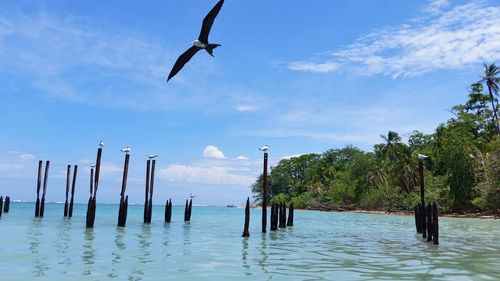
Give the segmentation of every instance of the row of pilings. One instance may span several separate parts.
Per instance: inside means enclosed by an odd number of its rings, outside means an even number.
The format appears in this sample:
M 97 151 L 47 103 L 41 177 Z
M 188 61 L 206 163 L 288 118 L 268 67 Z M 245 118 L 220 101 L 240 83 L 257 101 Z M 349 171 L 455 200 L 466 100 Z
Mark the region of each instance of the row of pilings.
M 294 219 L 294 210 L 293 203 L 290 203 L 288 209 L 288 218 L 287 215 L 287 207 L 285 203 L 272 203 L 270 209 L 270 231 L 278 231 L 279 228 L 284 229 L 288 227 L 292 227 Z M 245 217 L 244 228 L 243 232 L 242 237 L 249 237 L 250 235 L 249 231 L 250 213 L 250 201 L 248 197 L 245 208 Z M 262 233 L 266 233 L 264 227 Z
M 432 206 L 430 203 L 425 207 L 421 204 L 415 206 L 414 210 L 416 230 L 417 232 L 422 234 L 422 238 L 426 239 L 427 242 L 433 242 L 433 244 L 439 244 L 439 235 L 438 208 L 436 202 L 433 202 Z

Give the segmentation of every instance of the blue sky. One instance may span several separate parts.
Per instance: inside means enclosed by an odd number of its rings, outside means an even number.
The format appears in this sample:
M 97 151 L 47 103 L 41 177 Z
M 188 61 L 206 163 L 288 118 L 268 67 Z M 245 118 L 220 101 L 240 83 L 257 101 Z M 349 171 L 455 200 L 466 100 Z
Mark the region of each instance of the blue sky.
M 184 0 L 175 1 L 0 1 L 0 190 L 16 199 L 35 200 L 37 163 L 39 159 L 52 161 L 47 196 L 50 201 L 64 201 L 66 164 L 79 164 L 76 200 L 84 203 L 87 199 L 89 164 L 95 161 L 97 141 L 104 140 L 102 178 L 97 201 L 118 203 L 124 155 L 118 149 L 130 145 L 132 149 L 127 192 L 132 202 L 143 202 L 146 153 L 158 154 L 155 203 L 162 203 L 170 197 L 180 205 L 190 192 L 198 194 L 195 203 L 224 205 L 243 202 L 250 193 L 249 186 L 262 170 L 262 154 L 256 149 L 265 143 L 271 145 L 270 160 L 273 164 L 289 156 L 354 145 L 368 151 L 390 129 L 407 137 L 414 129 L 429 133 L 440 123 L 451 117 L 451 106 L 466 101 L 468 85 L 480 78 L 483 63 L 500 62 L 500 2 L 491 0 L 469 1 L 436 0 L 408 1 L 393 0 L 313 1 L 263 0 L 244 1 L 226 0 L 210 34 L 210 41 L 223 45 L 215 50 L 215 59 L 200 51 L 168 84 L 166 77 L 176 59 L 198 35 L 202 19 L 217 1 Z

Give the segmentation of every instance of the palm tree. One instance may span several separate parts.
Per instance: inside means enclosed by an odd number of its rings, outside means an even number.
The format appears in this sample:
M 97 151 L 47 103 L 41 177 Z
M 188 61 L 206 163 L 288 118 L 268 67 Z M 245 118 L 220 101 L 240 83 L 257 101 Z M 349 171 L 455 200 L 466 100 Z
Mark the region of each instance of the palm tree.
M 498 95 L 500 80 L 499 73 L 500 75 L 500 70 L 494 63 L 489 65 L 484 64 L 484 75 L 479 82 L 485 82 L 488 88 L 490 100 L 492 105 L 493 113 L 493 122 L 498 134 L 500 134 L 500 125 L 498 121 L 497 111 L 498 107 L 498 102 L 495 103 L 495 98 L 493 94 Z

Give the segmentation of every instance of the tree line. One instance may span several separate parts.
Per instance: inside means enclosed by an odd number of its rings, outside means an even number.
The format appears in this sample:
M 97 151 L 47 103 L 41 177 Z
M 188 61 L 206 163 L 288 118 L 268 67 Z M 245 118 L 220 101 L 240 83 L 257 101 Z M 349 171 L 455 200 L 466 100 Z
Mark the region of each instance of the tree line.
M 423 162 L 425 168 L 424 177 L 426 189 L 426 202 L 436 201 L 442 210 L 458 212 L 467 211 L 487 211 L 500 209 L 500 124 L 498 120 L 498 96 L 500 81 L 500 69 L 494 64 L 484 65 L 484 73 L 480 80 L 470 85 L 467 103 L 457 105 L 452 108 L 453 117 L 446 122 L 441 124 L 430 134 L 413 131 L 405 144 L 398 132 L 390 131 L 385 135 L 381 135 L 381 142 L 374 145 L 373 151 L 365 152 L 351 145 L 338 149 L 330 149 L 320 154 L 312 153 L 282 160 L 271 168 L 268 178 L 269 202 L 293 202 L 295 207 L 316 209 L 359 208 L 373 210 L 411 210 L 419 201 L 419 188 L 420 184 L 418 154 L 429 155 Z M 257 204 L 262 202 L 262 174 L 251 187 Z

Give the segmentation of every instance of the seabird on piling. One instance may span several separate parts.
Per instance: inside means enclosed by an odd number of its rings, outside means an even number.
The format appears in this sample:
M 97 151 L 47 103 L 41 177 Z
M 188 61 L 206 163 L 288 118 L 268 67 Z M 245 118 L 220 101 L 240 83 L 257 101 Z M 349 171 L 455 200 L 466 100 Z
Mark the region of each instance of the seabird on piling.
M 147 156 L 149 160 L 156 158 L 158 155 L 148 154 L 150 155 L 145 155 Z
M 194 41 L 192 46 L 182 54 L 178 58 L 173 67 L 167 79 L 167 82 L 180 71 L 187 62 L 200 50 L 205 49 L 207 53 L 213 57 L 213 50 L 221 44 L 209 44 L 208 39 L 209 33 L 214 21 L 220 10 L 223 4 L 224 0 L 220 0 L 211 10 L 204 19 L 199 37 Z
M 267 145 L 265 145 L 262 147 L 258 149 L 264 152 L 267 152 L 268 151 L 270 147 L 266 144 Z
M 130 146 L 127 146 L 127 147 L 120 149 L 120 151 L 125 153 L 128 154 L 131 150 Z
M 99 143 L 99 148 L 103 148 L 104 144 L 103 140 L 102 142 L 101 140 Z
M 196 195 L 192 193 L 190 193 L 189 196 L 191 199 L 195 197 L 196 197 Z
M 429 157 L 429 156 L 421 154 L 418 154 L 418 159 L 423 160 Z

